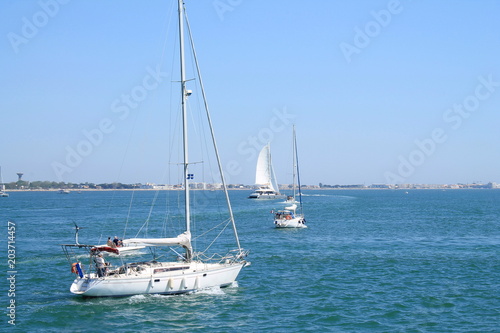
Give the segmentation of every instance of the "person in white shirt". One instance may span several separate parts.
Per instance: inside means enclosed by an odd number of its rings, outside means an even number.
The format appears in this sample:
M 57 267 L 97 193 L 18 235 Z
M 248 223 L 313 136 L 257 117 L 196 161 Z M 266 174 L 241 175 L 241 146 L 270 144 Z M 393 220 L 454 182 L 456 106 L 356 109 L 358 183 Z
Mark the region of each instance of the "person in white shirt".
M 101 252 L 95 257 L 94 261 L 95 260 L 97 271 L 98 277 L 102 277 L 105 276 L 106 272 L 106 263 Z

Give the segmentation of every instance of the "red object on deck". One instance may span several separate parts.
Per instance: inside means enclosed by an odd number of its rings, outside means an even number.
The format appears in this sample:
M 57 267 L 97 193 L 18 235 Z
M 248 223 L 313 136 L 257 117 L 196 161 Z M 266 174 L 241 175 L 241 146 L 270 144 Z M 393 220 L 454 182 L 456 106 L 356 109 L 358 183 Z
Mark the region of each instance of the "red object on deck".
M 118 249 L 106 246 L 102 246 L 98 247 L 95 247 L 90 250 L 93 252 L 97 251 L 104 252 L 109 252 L 117 254 L 119 254 L 119 250 Z

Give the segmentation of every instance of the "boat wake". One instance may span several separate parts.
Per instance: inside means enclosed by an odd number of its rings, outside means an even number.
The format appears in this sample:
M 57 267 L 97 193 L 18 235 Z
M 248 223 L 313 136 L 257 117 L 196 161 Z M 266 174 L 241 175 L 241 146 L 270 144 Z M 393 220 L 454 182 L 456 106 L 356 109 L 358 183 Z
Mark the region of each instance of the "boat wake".
M 306 194 L 302 193 L 302 196 L 313 197 L 328 197 L 332 195 L 320 194 Z
M 210 287 L 198 291 L 196 292 L 197 294 L 212 295 L 225 295 L 224 291 L 219 287 Z

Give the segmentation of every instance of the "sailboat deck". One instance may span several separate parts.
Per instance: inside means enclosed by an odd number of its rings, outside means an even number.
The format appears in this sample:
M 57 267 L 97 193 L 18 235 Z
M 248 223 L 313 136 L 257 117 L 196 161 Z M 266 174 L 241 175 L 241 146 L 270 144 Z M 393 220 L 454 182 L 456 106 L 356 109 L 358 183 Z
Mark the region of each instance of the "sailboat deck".
M 208 271 L 222 268 L 226 266 L 231 266 L 231 264 L 192 262 L 188 263 L 182 262 L 141 262 L 128 264 L 109 271 L 105 274 L 104 278 L 121 278 L 131 276 L 169 276 L 194 273 L 202 271 Z

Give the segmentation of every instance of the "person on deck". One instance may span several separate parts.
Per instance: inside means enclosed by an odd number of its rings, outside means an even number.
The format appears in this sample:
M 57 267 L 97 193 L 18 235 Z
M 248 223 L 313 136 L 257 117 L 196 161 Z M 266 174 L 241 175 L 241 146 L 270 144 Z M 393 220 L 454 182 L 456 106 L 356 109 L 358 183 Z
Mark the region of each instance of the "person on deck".
M 98 277 L 102 277 L 105 276 L 106 272 L 106 263 L 101 252 L 96 256 L 95 260 L 97 271 L 97 273 Z
M 108 237 L 107 244 L 108 247 L 112 247 L 112 248 L 114 247 L 114 243 L 111 239 L 111 237 Z

